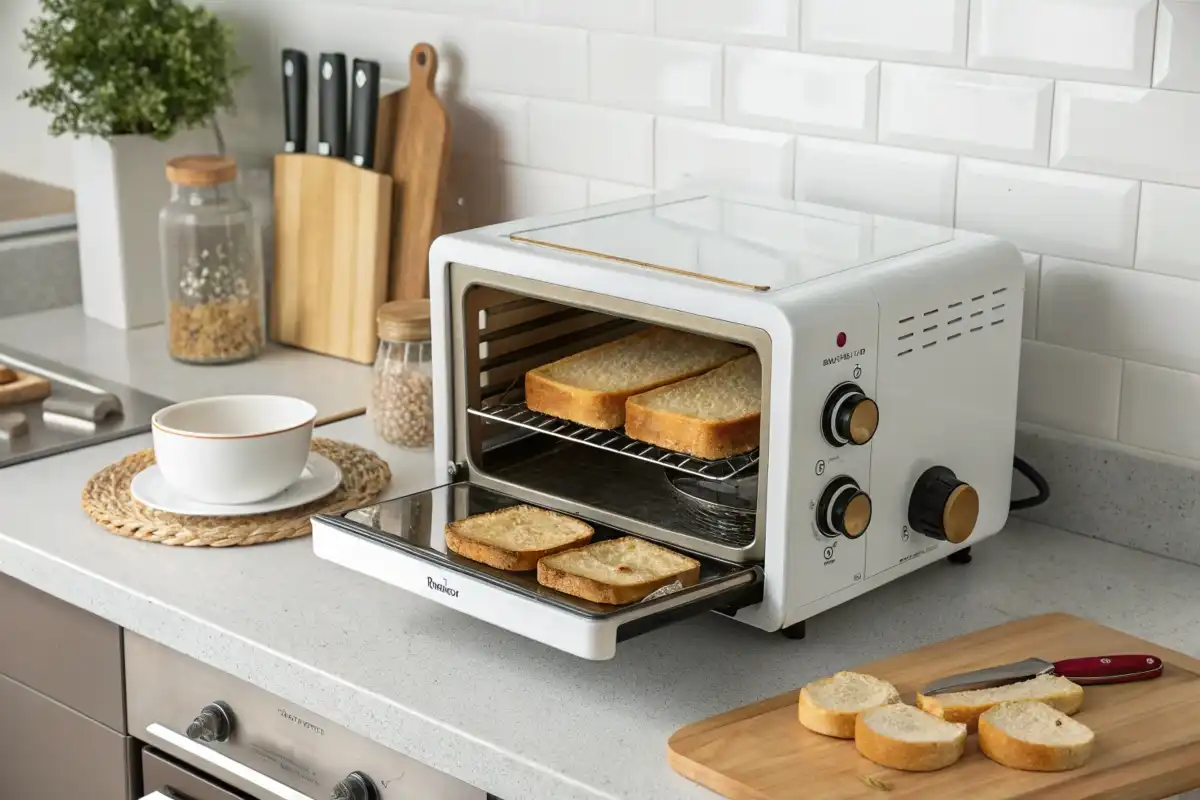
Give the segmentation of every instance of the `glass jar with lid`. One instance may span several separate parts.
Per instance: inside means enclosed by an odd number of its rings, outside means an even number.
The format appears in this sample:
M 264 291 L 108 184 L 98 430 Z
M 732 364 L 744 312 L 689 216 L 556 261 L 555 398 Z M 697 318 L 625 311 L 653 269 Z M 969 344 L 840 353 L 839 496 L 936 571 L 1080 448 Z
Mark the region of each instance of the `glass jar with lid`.
M 178 361 L 200 364 L 222 364 L 252 359 L 261 352 L 264 342 L 264 284 L 261 233 L 253 208 L 238 190 L 236 163 L 228 157 L 213 155 L 196 155 L 171 159 L 165 169 L 172 188 L 170 200 L 160 213 L 159 229 L 167 302 L 169 354 Z
M 385 441 L 406 449 L 422 450 L 431 449 L 433 442 L 433 392 L 430 311 L 429 299 L 408 301 L 394 301 L 382 305 L 377 312 L 377 333 L 380 341 L 374 368 L 372 391 L 369 408 L 376 434 Z

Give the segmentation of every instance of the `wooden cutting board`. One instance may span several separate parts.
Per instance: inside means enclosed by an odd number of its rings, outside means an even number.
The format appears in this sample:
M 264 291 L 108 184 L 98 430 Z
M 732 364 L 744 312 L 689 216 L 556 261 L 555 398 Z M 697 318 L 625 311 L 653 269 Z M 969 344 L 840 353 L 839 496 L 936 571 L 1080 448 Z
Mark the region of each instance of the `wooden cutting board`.
M 16 380 L 0 385 L 0 407 L 41 400 L 51 395 L 51 384 L 49 380 L 41 376 L 19 371 L 16 372 Z
M 668 742 L 668 761 L 677 772 L 725 796 L 739 800 L 778 800 L 796 798 L 896 800 L 968 797 L 972 800 L 1022 798 L 1156 800 L 1200 786 L 1200 661 L 1106 627 L 1065 614 L 1048 614 L 990 628 L 854 669 L 895 683 L 905 702 L 913 703 L 916 689 L 938 677 L 1034 657 L 1052 660 L 1095 655 L 1147 652 L 1165 661 L 1163 677 L 1145 682 L 1086 688 L 1083 708 L 1076 718 L 1093 729 L 1097 738 L 1092 759 L 1081 769 L 1059 773 L 1035 773 L 1009 769 L 988 760 L 978 749 L 975 735 L 970 736 L 961 762 L 934 773 L 909 773 L 880 767 L 858 755 L 852 741 L 824 737 L 804 729 L 797 721 L 797 690 L 681 728 Z

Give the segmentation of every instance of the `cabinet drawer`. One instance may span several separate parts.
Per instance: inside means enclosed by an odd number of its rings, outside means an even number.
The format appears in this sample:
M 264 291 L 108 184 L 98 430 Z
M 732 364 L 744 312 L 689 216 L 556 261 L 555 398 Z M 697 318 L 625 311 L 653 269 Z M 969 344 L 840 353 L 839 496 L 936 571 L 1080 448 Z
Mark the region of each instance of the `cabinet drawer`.
M 132 794 L 131 768 L 136 742 L 8 678 L 0 676 L 0 785 L 0 797 L 27 800 L 127 800 Z
M 121 733 L 125 733 L 121 630 L 118 626 L 5 575 L 0 576 L 0 672 L 33 689 Z
M 150 795 L 155 791 L 180 800 L 246 800 L 246 796 L 236 792 L 210 779 L 200 775 L 180 765 L 161 753 L 148 747 L 142 750 L 141 762 L 143 781 L 143 795 Z

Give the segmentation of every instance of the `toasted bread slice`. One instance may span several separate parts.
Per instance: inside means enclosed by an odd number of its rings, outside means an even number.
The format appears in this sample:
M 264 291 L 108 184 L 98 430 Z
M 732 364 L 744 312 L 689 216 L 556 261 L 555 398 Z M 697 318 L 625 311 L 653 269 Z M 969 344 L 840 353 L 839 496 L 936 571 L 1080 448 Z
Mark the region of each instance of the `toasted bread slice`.
M 999 704 L 980 716 L 978 727 L 980 749 L 993 761 L 1017 769 L 1035 771 L 1063 771 L 1078 768 L 1087 762 L 1093 751 L 1095 736 L 1090 728 L 1045 703 L 1036 701 L 1018 701 Z
M 658 327 L 652 328 L 581 352 L 529 371 L 525 376 L 526 404 L 530 409 L 592 427 L 604 429 L 618 428 L 625 424 L 626 400 L 631 396 L 711 370 L 746 353 L 746 347 L 694 334 Z
M 980 715 L 1001 702 L 1024 700 L 1034 700 L 1046 703 L 1066 714 L 1076 714 L 1083 704 L 1084 691 L 1082 687 L 1065 678 L 1055 675 L 1040 675 L 1030 679 L 998 687 L 941 694 L 930 696 L 917 694 L 917 704 L 921 709 L 952 722 L 967 723 L 969 731 L 975 732 Z
M 898 703 L 866 710 L 859 714 L 856 721 L 855 744 L 860 754 L 879 765 L 906 771 L 932 771 L 944 768 L 958 761 L 962 756 L 967 735 L 966 724 L 948 722 L 914 707 Z
M 856 721 L 859 714 L 868 709 L 900 702 L 900 695 L 892 684 L 869 675 L 846 671 L 841 671 L 832 676 L 812 682 L 802 688 L 799 697 L 798 717 L 801 724 L 812 731 L 829 736 L 846 739 L 854 739 Z
M 593 528 L 583 521 L 548 510 L 526 505 L 520 505 L 473 516 L 445 525 L 445 537 L 448 549 L 462 556 L 502 570 L 514 571 L 536 570 L 539 558 L 587 544 L 594 534 Z
M 759 446 L 760 430 L 762 370 L 758 355 L 750 354 L 703 374 L 631 397 L 626 404 L 626 434 L 634 439 L 706 459 L 720 459 L 747 452 Z
M 598 603 L 621 605 L 637 602 L 656 590 L 677 580 L 685 587 L 698 582 L 701 565 L 694 559 L 633 536 L 627 536 L 598 542 L 543 558 L 537 564 L 537 579 L 540 584 L 568 594 Z

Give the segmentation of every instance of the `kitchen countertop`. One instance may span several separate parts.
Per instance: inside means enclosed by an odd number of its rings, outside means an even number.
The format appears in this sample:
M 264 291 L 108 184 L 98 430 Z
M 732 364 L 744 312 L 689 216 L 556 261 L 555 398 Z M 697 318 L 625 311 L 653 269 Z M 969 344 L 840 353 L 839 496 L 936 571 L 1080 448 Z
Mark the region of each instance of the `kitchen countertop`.
M 684 724 L 793 688 L 817 676 L 1008 620 L 1053 610 L 1077 614 L 1200 657 L 1200 568 L 1015 519 L 1002 534 L 976 545 L 971 565 L 936 564 L 811 619 L 807 639 L 793 642 L 710 613 L 622 643 L 614 661 L 589 663 L 314 558 L 307 540 L 223 550 L 173 548 L 121 539 L 94 526 L 79 507 L 80 488 L 95 470 L 149 443 L 143 435 L 0 471 L 0 571 L 286 698 L 349 728 L 505 798 L 706 798 L 714 796 L 671 772 L 664 757 L 667 737 Z M 0 340 L 86 369 L 109 368 L 107 376 L 175 399 L 210 391 L 263 389 L 264 377 L 244 367 L 205 368 L 207 383 L 176 374 L 190 369 L 159 361 L 166 373 L 151 376 L 139 359 L 161 351 L 161 329 L 99 333 L 123 355 L 108 357 L 77 337 L 100 335 L 78 319 L 69 329 L 21 341 L 1 322 Z M 394 468 L 389 497 L 425 488 L 436 479 L 429 457 L 409 454 L 375 441 L 365 417 L 325 426 L 320 434 L 377 447 Z M 280 382 L 273 390 L 295 392 L 330 409 L 352 397 L 343 387 L 317 386 L 311 372 L 345 368 L 310 363 L 313 357 L 288 351 L 274 364 L 270 356 L 259 363 Z

